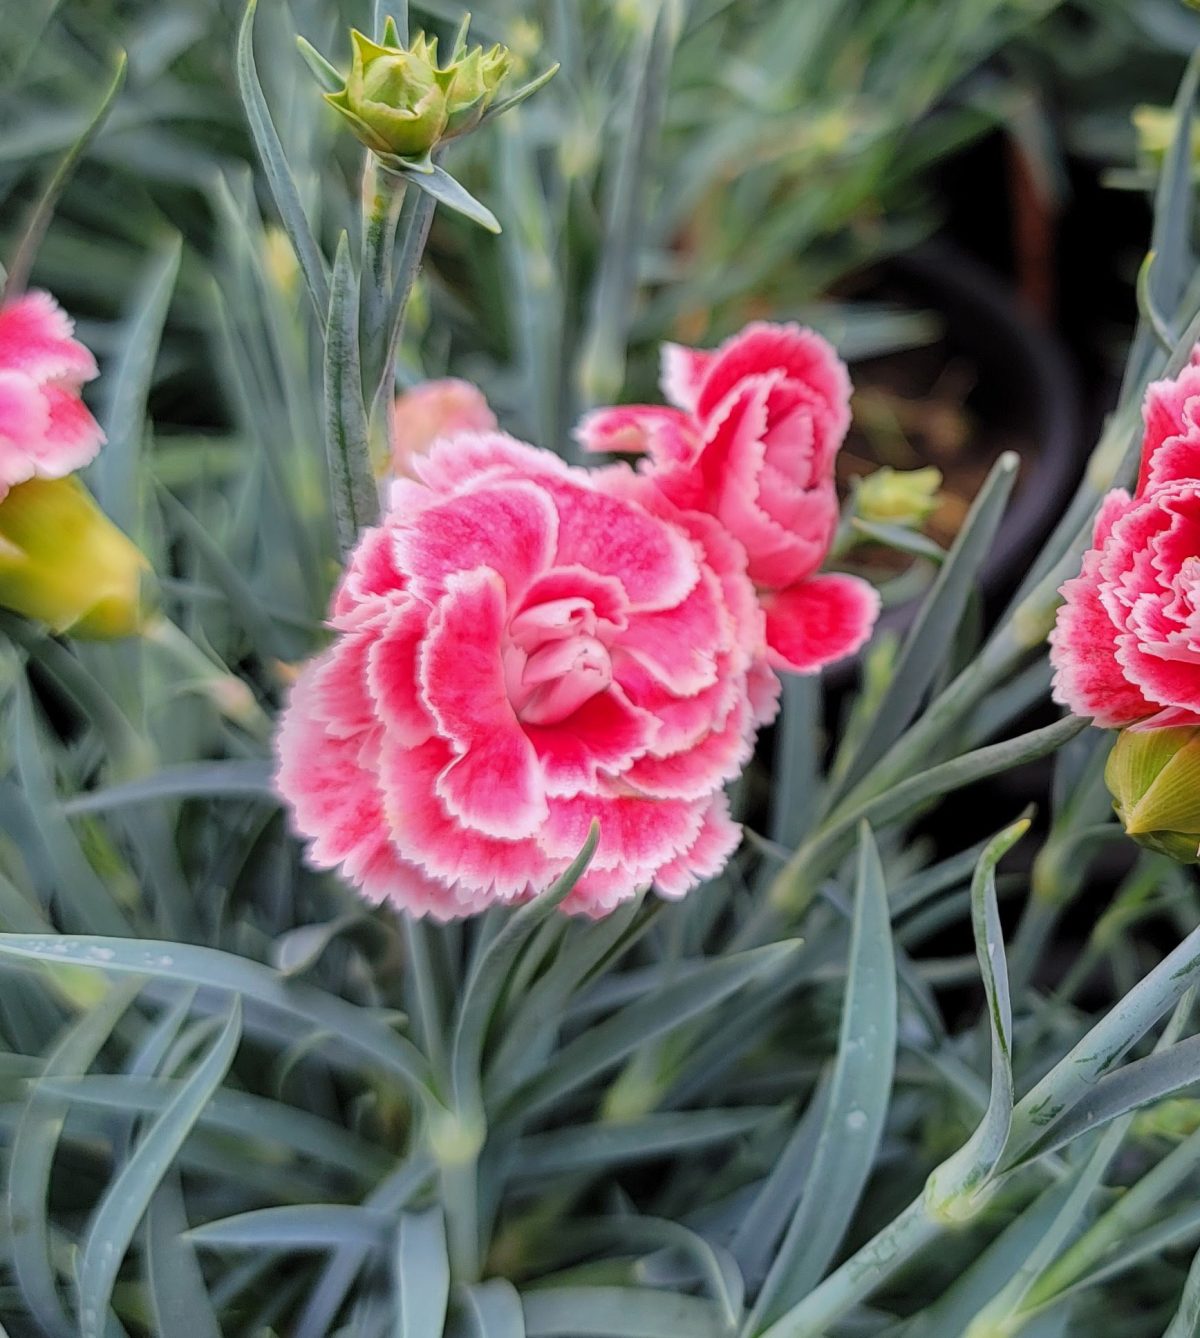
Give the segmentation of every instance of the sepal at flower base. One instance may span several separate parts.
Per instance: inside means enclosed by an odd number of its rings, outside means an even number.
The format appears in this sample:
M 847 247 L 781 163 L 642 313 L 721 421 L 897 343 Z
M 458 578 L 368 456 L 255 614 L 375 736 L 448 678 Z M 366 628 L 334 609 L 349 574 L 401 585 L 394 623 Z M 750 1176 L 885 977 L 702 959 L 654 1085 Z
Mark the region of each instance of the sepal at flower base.
M 0 503 L 0 605 L 48 625 L 52 630 L 87 639 L 115 639 L 139 633 L 147 612 L 142 585 L 150 564 L 137 547 L 108 519 L 76 477 L 52 479 L 32 479 L 11 489 Z
M 1109 757 L 1104 778 L 1113 798 L 1114 808 L 1128 835 L 1140 844 L 1183 863 L 1200 863 L 1200 726 L 1185 726 L 1162 728 L 1132 728 L 1121 731 Z

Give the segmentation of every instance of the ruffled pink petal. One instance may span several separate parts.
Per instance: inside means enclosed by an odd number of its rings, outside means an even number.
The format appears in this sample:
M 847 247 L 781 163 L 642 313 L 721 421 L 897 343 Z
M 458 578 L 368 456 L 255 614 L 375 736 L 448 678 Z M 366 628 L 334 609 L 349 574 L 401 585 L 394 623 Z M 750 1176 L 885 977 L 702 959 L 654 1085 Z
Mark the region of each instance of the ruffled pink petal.
M 768 663 L 765 655 L 752 663 L 747 676 L 747 687 L 756 725 L 763 726 L 771 724 L 778 715 L 782 686 L 778 676 Z
M 701 828 L 689 849 L 660 869 L 655 878 L 655 888 L 661 896 L 668 899 L 679 899 L 699 883 L 715 877 L 722 872 L 741 841 L 741 827 L 730 818 L 727 795 L 719 793 L 714 796 L 705 812 Z
M 567 867 L 571 857 L 549 856 L 536 838 L 500 839 L 464 825 L 451 814 L 437 792 L 438 778 L 454 758 L 446 742 L 435 737 L 415 749 L 406 749 L 385 736 L 380 756 L 379 776 L 391 838 L 398 851 L 430 877 L 463 887 L 464 894 L 485 893 L 490 900 L 510 901 L 528 896 L 532 890 L 544 888 Z
M 657 800 L 628 795 L 583 794 L 575 797 L 553 798 L 550 802 L 550 815 L 539 841 L 550 855 L 569 860 L 582 848 L 593 819 L 599 820 L 600 836 L 591 866 L 597 870 L 624 868 L 629 871 L 631 888 L 649 880 L 657 870 L 693 846 L 701 827 L 707 801 Z
M 713 730 L 692 746 L 665 757 L 647 755 L 636 761 L 622 776 L 623 782 L 639 792 L 656 798 L 699 799 L 738 776 L 753 752 L 753 715 L 749 698 L 741 694 L 721 727 Z
M 293 686 L 287 707 L 281 715 L 276 742 L 277 759 L 276 786 L 291 807 L 293 826 L 299 835 L 310 840 L 308 860 L 318 868 L 343 868 L 347 876 L 355 879 L 357 872 L 377 859 L 388 841 L 388 829 L 383 817 L 380 791 L 373 775 L 361 763 L 361 740 L 334 737 L 324 727 L 316 688 L 325 657 L 320 657 L 305 668 Z
M 658 722 L 648 713 L 632 705 L 618 686 L 591 697 L 572 714 L 554 725 L 546 727 L 525 725 L 525 732 L 537 754 L 548 795 L 568 796 L 596 788 L 600 771 L 612 774 L 624 773 L 634 760 L 646 751 L 656 736 Z
M 818 576 L 765 597 L 768 658 L 773 667 L 797 673 L 811 673 L 830 663 L 856 652 L 869 637 L 879 610 L 879 596 L 874 587 L 856 577 L 835 573 Z
M 386 619 L 385 613 L 363 622 L 352 632 L 337 639 L 312 667 L 311 692 L 310 699 L 328 734 L 337 739 L 358 739 L 374 730 L 377 724 L 376 704 L 368 688 L 367 669 L 369 656 L 380 635 Z
M 840 441 L 849 426 L 850 379 L 845 367 L 830 344 L 814 332 L 794 324 L 752 323 L 720 347 L 708 369 L 696 403 L 696 412 L 701 418 L 709 413 L 746 377 L 778 370 L 809 389 L 830 407 L 830 431 Z
M 95 419 L 79 397 L 60 386 L 48 385 L 43 390 L 49 414 L 49 423 L 45 436 L 45 450 L 38 455 L 47 472 L 53 470 L 53 477 L 60 477 L 84 467 L 93 460 L 106 438 Z
M 1050 657 L 1054 670 L 1052 698 L 1078 715 L 1093 718 L 1098 726 L 1117 728 L 1152 713 L 1154 709 L 1138 688 L 1126 678 L 1116 657 L 1118 629 L 1104 608 L 1099 591 L 1100 551 L 1093 549 L 1084 556 L 1081 574 L 1060 587 L 1065 602 L 1058 608 L 1055 627 L 1050 635 Z
M 363 530 L 332 600 L 331 617 L 337 626 L 350 625 L 363 616 L 373 616 L 375 604 L 403 590 L 407 580 L 396 564 L 394 529 L 387 524 Z
M 621 650 L 643 665 L 675 695 L 692 695 L 717 682 L 717 654 L 732 644 L 731 620 L 724 608 L 717 579 L 708 568 L 703 568 L 699 581 L 687 597 L 672 608 L 633 615 L 619 642 Z
M 0 309 L 0 368 L 24 373 L 40 383 L 62 382 L 75 388 L 98 375 L 95 359 L 85 347 L 73 338 L 73 322 L 49 294 L 41 291 L 30 291 Z
M 583 417 L 574 433 L 584 450 L 593 453 L 626 454 L 645 454 L 660 465 L 692 465 L 701 448 L 701 438 L 695 420 L 676 409 L 659 406 L 621 406 L 596 410 Z
M 567 478 L 582 475 L 582 471 L 573 470 L 555 454 L 529 445 L 503 433 L 465 433 L 449 441 L 441 440 L 434 443 L 427 453 L 413 460 L 412 465 L 415 476 L 436 493 L 451 493 L 469 485 L 493 479 L 508 478 L 539 479 L 547 477 Z
M 468 889 L 459 884 L 448 884 L 428 877 L 418 868 L 402 858 L 389 843 L 381 843 L 377 853 L 361 869 L 358 876 L 359 890 L 365 899 L 376 904 L 387 903 L 418 918 L 428 915 L 437 920 L 445 922 L 486 908 L 489 899 L 485 893 Z
M 656 756 L 666 756 L 696 745 L 730 714 L 744 686 L 732 666 L 732 653 L 717 657 L 718 673 L 712 685 L 692 695 L 677 696 L 642 664 L 618 652 L 613 661 L 615 679 L 632 702 L 657 720 L 658 727 L 650 752 Z
M 366 666 L 366 681 L 379 724 L 403 746 L 415 747 L 426 741 L 433 732 L 434 720 L 421 699 L 419 683 L 419 660 L 421 644 L 429 628 L 430 609 L 414 599 L 403 599 L 388 609 L 378 621 L 378 634 L 371 640 Z
M 18 372 L 0 370 L 0 487 L 6 488 L 34 477 L 37 471 L 34 453 L 44 440 L 50 424 L 49 407 L 42 392 L 28 376 Z
M 551 568 L 535 579 L 524 593 L 521 609 L 514 616 L 510 631 L 518 629 L 521 618 L 535 616 L 538 608 L 550 605 L 560 605 L 564 602 L 584 601 L 590 608 L 595 621 L 595 628 L 607 636 L 626 628 L 628 601 L 623 587 L 616 577 L 599 575 L 583 566 L 575 564 Z
M 669 403 L 690 413 L 694 412 L 703 382 L 716 356 L 712 351 L 695 349 L 669 342 L 662 345 L 661 356 L 660 387 Z
M 1144 432 L 1141 463 L 1136 494 L 1139 498 L 1147 489 L 1175 479 L 1200 477 L 1200 367 L 1188 365 L 1177 378 L 1150 383 L 1147 389 L 1143 406 Z
M 454 574 L 487 567 L 503 579 L 509 600 L 515 602 L 538 574 L 553 562 L 559 522 L 553 500 L 537 482 L 497 481 L 437 503 L 397 525 L 395 537 L 396 562 L 408 575 L 410 589 L 431 603 L 440 597 Z
M 437 792 L 451 815 L 484 834 L 518 839 L 532 835 L 546 817 L 546 805 L 536 753 L 522 729 L 508 697 L 502 655 L 502 639 L 507 613 L 504 584 L 496 573 L 485 568 L 449 576 L 446 593 L 430 620 L 429 632 L 420 649 L 418 670 L 422 695 L 442 737 L 452 742 L 458 754 L 438 777 Z
M 621 583 L 632 609 L 648 611 L 672 608 L 683 600 L 699 580 L 699 568 L 685 534 L 647 513 L 642 506 L 572 482 L 547 481 L 543 486 L 555 497 L 559 518 L 556 565 L 578 564 L 603 576 L 612 576 Z

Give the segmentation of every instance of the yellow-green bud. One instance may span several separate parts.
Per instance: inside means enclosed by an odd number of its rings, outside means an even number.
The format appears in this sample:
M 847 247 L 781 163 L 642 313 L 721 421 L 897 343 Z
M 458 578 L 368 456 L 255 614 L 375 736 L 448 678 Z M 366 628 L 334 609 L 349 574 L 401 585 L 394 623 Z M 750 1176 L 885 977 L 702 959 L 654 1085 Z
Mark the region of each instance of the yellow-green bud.
M 73 476 L 54 480 L 34 479 L 11 488 L 0 503 L 0 604 L 61 632 L 88 639 L 114 639 L 135 634 L 142 628 L 145 612 L 141 583 L 150 566 L 140 550 L 107 518 L 78 479 Z
M 377 154 L 410 159 L 422 157 L 440 142 L 462 135 L 477 125 L 494 100 L 499 87 L 512 65 L 512 54 L 499 44 L 486 51 L 477 46 L 441 68 L 437 60 L 437 40 L 419 32 L 406 47 L 373 41 L 355 29 L 350 33 L 353 49 L 351 70 L 343 90 L 325 95 L 328 102 L 349 122 L 358 138 Z
M 453 76 L 447 92 L 447 123 L 443 138 L 448 139 L 464 134 L 477 125 L 494 100 L 500 85 L 512 66 L 513 58 L 507 49 L 497 44 L 485 53 L 481 46 L 474 48 L 448 68 Z
M 1128 834 L 1141 845 L 1187 864 L 1200 861 L 1200 727 L 1187 726 L 1158 729 L 1125 729 L 1119 735 L 1106 764 L 1105 779 L 1114 802 L 1114 807 Z
M 856 511 L 861 518 L 874 523 L 897 525 L 915 529 L 921 527 L 938 507 L 942 476 L 939 470 L 931 466 L 912 470 L 898 471 L 886 465 L 859 480 L 856 495 Z
M 354 29 L 351 34 L 352 48 L 352 68 L 342 92 L 326 94 L 326 99 L 350 124 L 358 138 L 374 152 L 408 158 L 419 157 L 433 148 L 445 131 L 448 113 L 445 93 L 451 80 L 449 72 L 439 71 L 433 61 L 437 48 L 420 34 L 410 48 L 380 45 Z

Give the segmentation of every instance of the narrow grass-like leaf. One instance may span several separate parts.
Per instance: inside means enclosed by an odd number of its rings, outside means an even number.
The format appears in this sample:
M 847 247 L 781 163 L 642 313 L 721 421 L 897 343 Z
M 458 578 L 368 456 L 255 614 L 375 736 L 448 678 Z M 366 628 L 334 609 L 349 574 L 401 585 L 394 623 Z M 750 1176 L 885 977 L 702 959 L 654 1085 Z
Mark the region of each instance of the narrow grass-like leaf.
M 1072 1192 L 1073 1181 L 1068 1178 L 1050 1186 L 1007 1227 L 929 1306 L 918 1313 L 904 1330 L 904 1338 L 962 1338 L 969 1332 L 970 1322 L 1013 1277 L 1053 1223 Z
M 526 1338 L 524 1316 L 519 1295 L 511 1283 L 504 1279 L 498 1278 L 464 1288 L 461 1293 L 461 1310 L 464 1320 L 464 1338 Z
M 338 1244 L 296 1322 L 293 1338 L 324 1338 L 330 1330 L 357 1275 L 366 1261 L 374 1240 L 363 1243 L 352 1241 Z M 434 1174 L 433 1159 L 424 1151 L 403 1163 L 368 1196 L 363 1207 L 394 1222 L 397 1212 L 404 1207 Z
M 646 212 L 674 48 L 678 13 L 670 0 L 659 0 L 639 11 L 638 49 L 629 67 L 630 86 L 621 98 L 628 118 L 618 146 L 608 188 L 603 231 L 603 246 L 590 297 L 590 312 L 579 359 L 581 390 L 586 405 L 615 402 L 624 380 L 628 336 L 638 276 L 638 262 L 644 242 Z
M 583 847 L 567 870 L 543 894 L 511 916 L 478 960 L 466 985 L 455 1026 L 451 1057 L 452 1088 L 456 1105 L 470 1108 L 478 1105 L 480 1098 L 480 1067 L 488 1026 L 504 985 L 520 951 L 531 935 L 557 908 L 573 889 L 586 870 L 599 840 L 599 824 L 593 821 Z
M 431 164 L 431 172 L 408 171 L 404 173 L 405 179 L 436 201 L 464 216 L 494 234 L 498 234 L 503 230 L 496 216 L 453 177 L 437 164 Z
M 138 1226 L 152 1198 L 198 1118 L 229 1069 L 241 1037 L 241 1003 L 235 996 L 225 1023 L 213 1045 L 145 1133 L 127 1163 L 110 1184 L 89 1223 L 79 1265 L 78 1286 L 81 1338 L 102 1338 L 106 1332 L 108 1308 L 117 1274 Z
M 274 200 L 297 257 L 320 322 L 324 325 L 329 307 L 329 283 L 325 260 L 318 248 L 265 100 L 255 66 L 253 50 L 253 26 L 257 0 L 248 0 L 238 37 L 236 56 L 236 66 L 239 89 L 256 148 L 263 165 Z
M 169 1172 L 154 1195 L 146 1214 L 145 1231 L 145 1276 L 156 1330 L 159 1335 L 185 1334 L 190 1338 L 221 1338 L 221 1326 L 204 1282 L 204 1278 L 190 1243 L 183 1238 L 188 1226 L 177 1175 Z
M 825 874 L 847 849 L 857 822 L 865 820 L 878 830 L 905 817 L 929 801 L 1053 752 L 1088 726 L 1087 721 L 1068 715 L 1051 725 L 973 751 L 909 777 L 871 799 L 866 800 L 821 831 L 820 835 L 800 848 L 780 872 L 770 890 L 771 903 L 784 908 L 799 904 L 815 891 L 814 878 Z
M 932 1173 L 926 1187 L 927 1199 L 939 1215 L 958 1216 L 961 1204 L 969 1212 L 970 1201 L 989 1179 L 1001 1157 L 1010 1132 L 1014 1100 L 1012 1064 L 1012 1011 L 1003 937 L 996 898 L 995 869 L 1000 860 L 1029 829 L 1029 819 L 1023 819 L 998 834 L 985 848 L 974 874 L 971 892 L 972 926 L 976 953 L 984 986 L 991 1045 L 991 1077 L 988 1104 L 980 1124 L 966 1144 Z
M 480 125 L 485 125 L 490 121 L 521 104 L 548 83 L 560 69 L 560 63 L 555 63 L 542 73 L 526 83 L 510 95 L 494 104 L 481 120 Z
M 73 830 L 61 813 L 54 783 L 48 769 L 49 750 L 35 718 L 33 700 L 23 676 L 16 684 L 12 711 L 13 727 L 12 747 L 20 788 L 54 876 L 59 923 L 67 929 L 104 933 L 128 933 L 131 927 L 124 913 L 86 856 Z
M 391 1164 L 388 1156 L 337 1125 L 307 1111 L 235 1090 L 217 1090 L 198 1118 L 199 1125 L 276 1144 L 357 1177 L 374 1180 Z M 155 1114 L 162 1112 L 178 1095 L 183 1083 L 176 1079 L 155 1079 L 100 1075 L 44 1080 L 46 1093 L 97 1109 Z
M 560 1338 L 568 1333 L 574 1338 L 689 1338 L 726 1338 L 728 1331 L 721 1310 L 710 1301 L 648 1289 L 598 1286 L 594 1287 L 559 1287 L 523 1293 L 522 1298 L 527 1338 Z
M 806 1184 L 828 1106 L 829 1082 L 825 1077 L 816 1089 L 803 1115 L 758 1192 L 741 1217 L 730 1243 L 730 1249 L 751 1286 L 756 1288 L 765 1276 Z
M 939 567 L 947 560 L 947 552 L 938 543 L 922 533 L 902 526 L 878 523 L 855 518 L 853 522 L 853 531 L 874 542 L 896 551 L 927 560 Z
M 361 530 L 377 521 L 379 505 L 370 452 L 367 415 L 363 400 L 359 346 L 359 286 L 351 262 L 347 234 L 340 235 L 334 266 L 327 323 L 324 371 L 326 449 L 333 511 L 340 550 L 344 556 L 354 545 Z
M 1028 1149 L 1022 1160 L 1031 1160 L 1064 1147 L 1111 1120 L 1175 1093 L 1200 1081 L 1200 1036 L 1193 1036 L 1165 1050 L 1135 1061 L 1100 1079 L 1088 1092 L 1086 1098 L 1058 1119 L 1044 1137 Z
M 296 46 L 305 63 L 323 90 L 329 93 L 336 93 L 344 89 L 346 81 L 341 72 L 301 35 L 296 36 Z
M 24 1304 L 37 1323 L 54 1338 L 77 1338 L 77 1326 L 68 1318 L 60 1300 L 51 1258 L 48 1208 L 51 1168 L 68 1108 L 66 1102 L 42 1097 L 35 1085 L 25 1105 L 11 1143 L 5 1197 L 8 1252 Z M 69 1030 L 48 1058 L 43 1071 L 46 1077 L 76 1075 L 86 1071 L 139 991 L 140 982 L 128 982 L 115 988 Z
M 327 1250 L 347 1245 L 376 1249 L 383 1244 L 393 1223 L 386 1215 L 363 1207 L 334 1204 L 303 1204 L 255 1210 L 193 1227 L 187 1238 L 198 1246 L 215 1249 L 245 1249 L 279 1251 Z
M 897 988 L 889 909 L 883 872 L 871 829 L 862 824 L 848 970 L 838 1046 L 823 1123 L 801 1200 L 763 1285 L 750 1322 L 752 1333 L 771 1324 L 817 1284 L 832 1260 L 853 1217 L 875 1161 L 891 1093 L 897 1033 Z
M 86 791 L 60 803 L 61 810 L 65 815 L 73 817 L 158 801 L 197 798 L 256 798 L 272 804 L 280 803 L 271 782 L 272 765 L 268 760 L 231 760 L 185 763 L 163 768 L 150 775 L 95 791 Z
M 668 984 L 645 999 L 626 1007 L 572 1041 L 560 1051 L 554 1066 L 519 1090 L 510 1103 L 528 1119 L 546 1110 L 571 1092 L 622 1061 L 638 1047 L 719 1006 L 724 1000 L 755 979 L 766 978 L 782 968 L 800 946 L 794 941 L 786 941 L 713 960 L 677 984 Z
M 103 508 L 123 530 L 136 537 L 139 531 L 141 502 L 141 453 L 145 435 L 147 403 L 164 327 L 181 261 L 182 237 L 175 233 L 148 267 L 122 328 L 121 352 L 114 369 L 104 379 L 105 402 L 101 420 L 108 442 L 90 472 Z
M 738 1108 L 656 1113 L 628 1122 L 574 1126 L 526 1137 L 516 1144 L 512 1174 L 516 1176 L 537 1177 L 604 1172 L 617 1166 L 665 1157 L 682 1156 L 693 1150 L 747 1135 L 760 1128 L 774 1112 L 771 1108 Z
M 1200 929 L 1196 929 L 1150 972 L 1046 1074 L 1018 1104 L 1014 1113 L 1012 1131 L 1002 1164 L 1003 1170 L 1021 1163 L 1035 1144 L 1041 1143 L 1049 1126 L 1082 1101 L 1091 1099 L 1097 1083 L 1138 1040 L 1194 985 L 1200 982 Z
M 905 639 L 891 679 L 874 712 L 870 726 L 863 731 L 860 747 L 830 792 L 829 806 L 853 786 L 904 732 L 945 661 L 983 563 L 991 547 L 1016 477 L 1020 459 L 1013 451 L 1001 454 L 976 498 L 933 585 Z
M 506 1021 L 487 1072 L 485 1090 L 491 1104 L 502 1104 L 546 1059 L 559 1032 L 568 1002 L 585 988 L 598 968 L 633 942 L 650 927 L 651 915 L 644 916 L 640 924 L 635 924 L 641 911 L 641 898 L 634 898 L 618 907 L 613 913 L 567 939 L 542 977 L 519 998 L 514 1000 L 514 1011 Z
M 3 300 L 8 301 L 23 290 L 28 280 L 38 248 L 53 216 L 58 199 L 78 164 L 103 126 L 125 82 L 127 71 L 127 55 L 123 50 L 118 53 L 116 68 L 112 80 L 91 120 L 57 166 L 37 201 L 15 246 L 3 285 Z
M 436 1338 L 442 1334 L 447 1316 L 450 1282 L 450 1270 L 444 1217 L 441 1207 L 435 1206 L 422 1211 L 403 1213 L 397 1227 L 394 1261 L 394 1283 L 396 1292 L 394 1338 Z
M 373 1018 L 369 1012 L 311 987 L 294 982 L 258 962 L 206 947 L 151 940 L 87 937 L 58 940 L 37 935 L 0 935 L 0 957 L 39 962 L 72 963 L 114 974 L 140 976 L 227 990 L 298 1019 L 338 1040 L 328 1051 L 333 1060 L 349 1052 L 363 1056 L 413 1085 L 418 1094 L 427 1096 L 429 1088 L 428 1068 L 424 1058 L 409 1041 Z
M 1189 1268 L 1179 1306 L 1162 1338 L 1194 1338 L 1200 1331 L 1200 1252 L 1197 1252 Z

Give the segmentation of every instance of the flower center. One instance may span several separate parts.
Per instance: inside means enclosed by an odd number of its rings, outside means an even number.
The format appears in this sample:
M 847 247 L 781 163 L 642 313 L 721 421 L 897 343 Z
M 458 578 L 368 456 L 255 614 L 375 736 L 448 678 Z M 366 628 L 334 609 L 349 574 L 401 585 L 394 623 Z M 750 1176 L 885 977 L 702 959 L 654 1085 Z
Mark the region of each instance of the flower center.
M 599 625 L 593 605 L 586 599 L 567 598 L 548 602 L 518 614 L 509 625 L 509 642 L 504 658 L 507 689 L 512 706 L 523 723 L 542 726 L 557 724 L 568 717 L 587 701 L 610 686 L 613 676 L 609 650 L 596 634 Z

